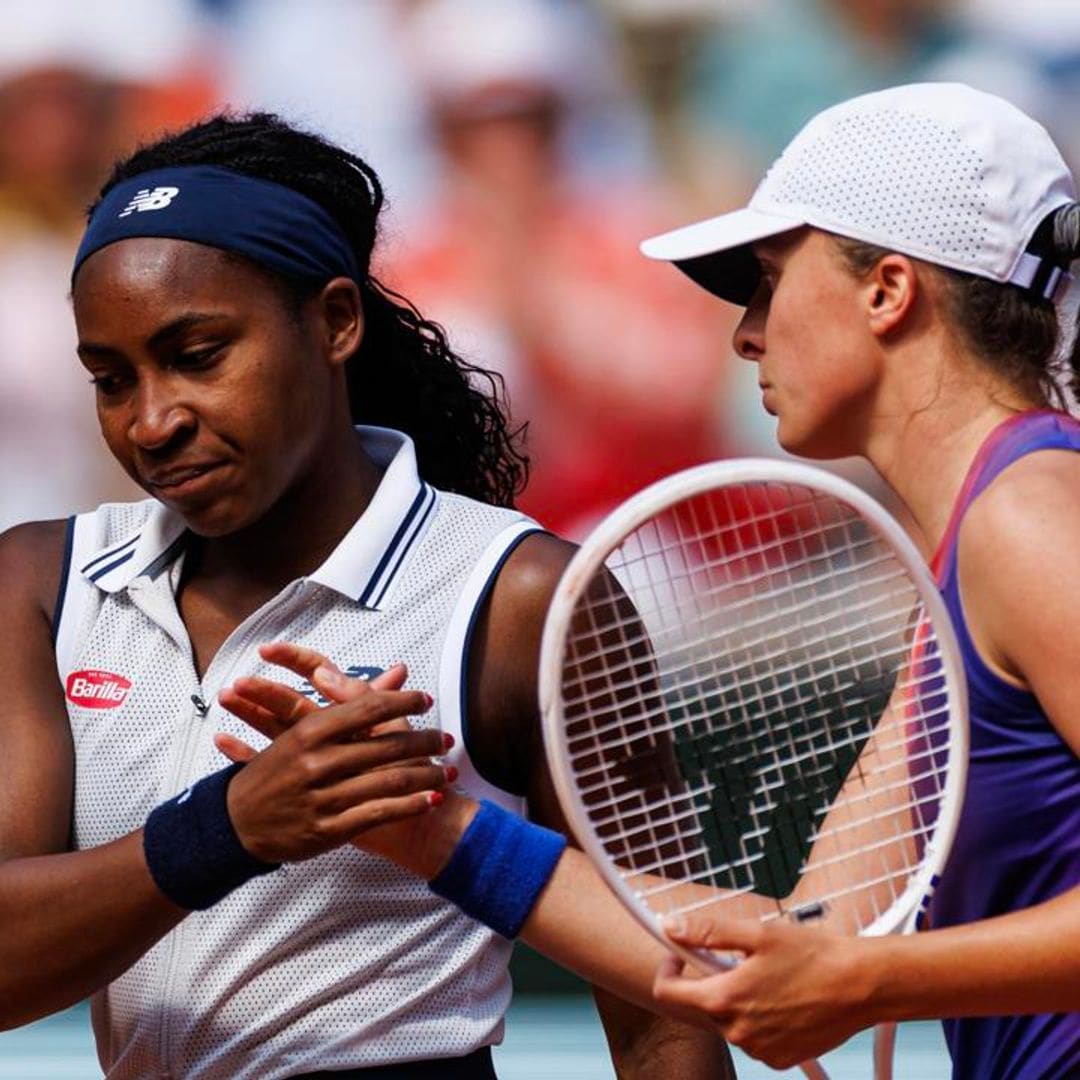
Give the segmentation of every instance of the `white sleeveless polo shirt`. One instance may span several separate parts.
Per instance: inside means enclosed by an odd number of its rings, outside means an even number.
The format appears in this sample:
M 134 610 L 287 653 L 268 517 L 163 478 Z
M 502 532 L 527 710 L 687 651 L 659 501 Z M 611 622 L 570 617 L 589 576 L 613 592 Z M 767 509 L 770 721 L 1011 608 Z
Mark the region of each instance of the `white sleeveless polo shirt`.
M 415 724 L 440 727 L 458 740 L 445 760 L 460 769 L 460 788 L 521 812 L 521 801 L 482 780 L 467 757 L 464 668 L 476 613 L 508 554 L 539 527 L 521 514 L 436 490 L 419 479 L 412 442 L 398 432 L 364 427 L 365 450 L 386 472 L 368 508 L 320 569 L 293 583 L 231 633 L 200 681 L 174 595 L 182 560 L 183 525 L 157 501 L 107 505 L 72 520 L 55 644 L 76 752 L 74 843 L 79 850 L 103 844 L 139 828 L 156 805 L 229 763 L 213 747 L 212 734 L 226 730 L 261 748 L 267 741 L 220 708 L 216 693 L 240 675 L 264 675 L 314 693 L 299 677 L 261 661 L 255 646 L 273 640 L 297 641 L 329 656 L 343 670 L 365 675 L 401 660 L 409 666 L 408 686 L 432 692 L 436 706 Z M 511 943 L 470 919 L 393 864 L 346 847 L 250 881 L 206 912 L 195 912 L 93 999 L 92 1014 L 100 1061 L 110 1080 L 183 1077 L 187 1080 L 272 1080 L 294 1074 L 461 1055 L 500 1040 L 511 987 L 506 969 Z

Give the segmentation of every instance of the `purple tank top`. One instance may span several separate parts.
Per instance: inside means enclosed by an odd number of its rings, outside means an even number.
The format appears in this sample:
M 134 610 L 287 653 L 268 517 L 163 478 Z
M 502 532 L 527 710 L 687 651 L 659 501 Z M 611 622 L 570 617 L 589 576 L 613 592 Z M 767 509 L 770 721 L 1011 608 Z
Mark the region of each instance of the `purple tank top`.
M 930 908 L 931 925 L 941 928 L 1028 907 L 1080 884 L 1080 760 L 1053 728 L 1035 696 L 1003 681 L 990 670 L 977 653 L 965 623 L 958 585 L 956 544 L 959 525 L 968 506 L 1010 464 L 1030 452 L 1046 449 L 1080 450 L 1080 423 L 1065 414 L 1048 410 L 1020 414 L 994 429 L 973 461 L 932 566 L 955 627 L 969 687 L 971 751 L 966 795 L 955 842 Z M 943 1022 L 956 1080 L 1053 1080 L 1080 1077 L 1080 1013 L 950 1020 Z

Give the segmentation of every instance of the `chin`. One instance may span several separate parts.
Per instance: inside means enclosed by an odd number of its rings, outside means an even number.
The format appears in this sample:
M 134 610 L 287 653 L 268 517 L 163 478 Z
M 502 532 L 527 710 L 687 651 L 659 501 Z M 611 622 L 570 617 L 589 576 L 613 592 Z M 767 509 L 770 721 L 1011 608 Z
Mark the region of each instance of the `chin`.
M 782 421 L 776 433 L 777 442 L 784 451 L 793 455 L 810 460 L 829 461 L 860 454 L 860 449 L 849 447 L 844 440 L 836 438 L 836 432 L 818 431 L 803 432 L 785 430 Z
M 256 519 L 251 513 L 246 514 L 238 508 L 216 503 L 202 507 L 180 506 L 169 503 L 164 503 L 182 519 L 188 531 L 204 539 L 214 539 L 228 536 L 243 530 L 252 524 Z

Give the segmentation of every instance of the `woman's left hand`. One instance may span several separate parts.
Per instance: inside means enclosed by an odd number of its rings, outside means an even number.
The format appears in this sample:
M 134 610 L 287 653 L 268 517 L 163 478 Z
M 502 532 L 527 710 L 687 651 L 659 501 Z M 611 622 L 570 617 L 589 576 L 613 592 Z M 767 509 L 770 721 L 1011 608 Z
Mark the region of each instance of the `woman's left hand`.
M 695 1010 L 699 1023 L 711 1023 L 733 1044 L 774 1068 L 789 1068 L 832 1049 L 874 1021 L 866 1009 L 865 951 L 872 943 L 860 938 L 841 937 L 823 928 L 775 921 L 766 924 L 748 920 L 720 920 L 698 913 L 664 926 L 667 936 L 683 946 L 739 954 L 743 957 L 730 971 L 704 977 L 689 971 L 681 959 L 673 955 L 661 962 L 652 987 L 656 1001 L 687 1015 L 687 1010 Z

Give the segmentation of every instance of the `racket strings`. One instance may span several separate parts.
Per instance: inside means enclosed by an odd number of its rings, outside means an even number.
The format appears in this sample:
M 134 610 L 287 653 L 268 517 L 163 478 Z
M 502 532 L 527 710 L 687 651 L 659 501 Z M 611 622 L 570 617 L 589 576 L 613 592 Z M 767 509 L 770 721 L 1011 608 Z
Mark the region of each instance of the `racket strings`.
M 724 489 L 716 496 L 689 500 L 630 535 L 581 597 L 567 638 L 563 687 L 567 741 L 580 793 L 595 832 L 630 880 L 652 880 L 641 896 L 666 911 L 703 902 L 694 889 L 708 885 L 712 903 L 735 902 L 753 892 L 774 902 L 761 917 L 774 917 L 795 907 L 844 899 L 847 915 L 859 930 L 896 900 L 919 865 L 934 822 L 948 756 L 948 712 L 934 635 L 904 566 L 849 507 L 809 489 L 770 484 Z

